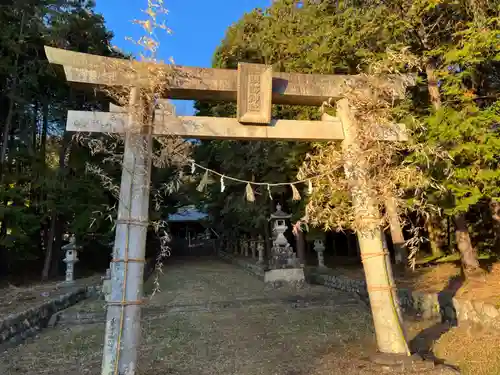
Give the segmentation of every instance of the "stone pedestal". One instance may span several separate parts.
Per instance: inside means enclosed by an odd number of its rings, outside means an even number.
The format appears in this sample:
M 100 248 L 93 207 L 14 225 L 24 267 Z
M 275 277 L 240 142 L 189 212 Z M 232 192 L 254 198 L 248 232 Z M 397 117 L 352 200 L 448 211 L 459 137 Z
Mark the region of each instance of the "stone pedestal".
M 265 272 L 264 277 L 264 282 L 279 286 L 282 284 L 291 284 L 300 287 L 304 285 L 305 281 L 305 277 L 303 268 L 284 268 L 280 269 L 272 269 Z

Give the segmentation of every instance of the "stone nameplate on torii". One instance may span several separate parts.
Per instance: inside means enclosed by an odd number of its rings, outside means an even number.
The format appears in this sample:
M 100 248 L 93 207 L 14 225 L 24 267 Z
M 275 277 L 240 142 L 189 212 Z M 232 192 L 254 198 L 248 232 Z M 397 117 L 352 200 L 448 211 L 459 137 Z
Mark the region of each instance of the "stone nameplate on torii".
M 240 63 L 238 64 L 237 89 L 238 87 L 237 97 L 237 119 L 240 123 L 247 124 L 265 124 L 267 125 L 271 123 L 272 100 L 272 67 L 260 64 Z

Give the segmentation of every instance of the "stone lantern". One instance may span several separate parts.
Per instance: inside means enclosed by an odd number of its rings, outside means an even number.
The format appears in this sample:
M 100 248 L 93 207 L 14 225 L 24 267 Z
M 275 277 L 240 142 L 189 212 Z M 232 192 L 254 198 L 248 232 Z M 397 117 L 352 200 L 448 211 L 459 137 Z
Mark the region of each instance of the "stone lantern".
M 278 203 L 276 212 L 270 215 L 270 219 L 273 223 L 272 230 L 273 244 L 271 250 L 269 269 L 265 274 L 265 281 L 277 285 L 284 283 L 290 283 L 303 284 L 305 278 L 303 269 L 298 266 L 295 254 L 284 234 L 288 228 L 287 221 L 292 216 L 283 211 Z
M 66 276 L 65 283 L 70 284 L 74 283 L 74 264 L 79 261 L 78 256 L 78 250 L 81 248 L 76 245 L 76 240 L 74 236 L 72 236 L 69 243 L 61 248 L 65 251 L 65 257 L 63 260 L 66 264 Z
M 271 254 L 271 268 L 284 268 L 293 264 L 295 254 L 284 234 L 288 228 L 286 220 L 291 218 L 291 215 L 282 211 L 280 203 L 279 205 L 278 203 L 276 212 L 270 215 L 270 220 L 273 221 L 272 233 L 273 237 L 273 244 Z
M 280 204 L 278 203 L 276 208 L 277 208 L 276 212 L 270 215 L 270 220 L 274 220 L 274 222 L 272 230 L 274 242 L 275 243 L 281 246 L 289 246 L 288 242 L 284 234 L 288 228 L 287 223 L 286 225 L 286 220 L 291 218 L 291 215 L 284 212 Z

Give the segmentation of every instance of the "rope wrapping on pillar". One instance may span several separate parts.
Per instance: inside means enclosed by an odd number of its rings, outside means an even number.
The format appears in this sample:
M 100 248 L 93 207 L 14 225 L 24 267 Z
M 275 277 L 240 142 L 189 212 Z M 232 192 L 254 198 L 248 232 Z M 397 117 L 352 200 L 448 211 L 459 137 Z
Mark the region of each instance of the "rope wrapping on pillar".
M 135 301 L 108 301 L 107 304 L 113 306 L 121 306 L 136 305 L 140 305 L 144 304 L 144 300 L 137 300 Z
M 149 225 L 149 221 L 138 220 L 128 219 L 116 219 L 116 224 L 134 225 L 139 226 L 148 227 Z
M 113 259 L 112 258 L 111 263 L 146 263 L 146 260 L 143 258 L 129 258 L 127 259 Z

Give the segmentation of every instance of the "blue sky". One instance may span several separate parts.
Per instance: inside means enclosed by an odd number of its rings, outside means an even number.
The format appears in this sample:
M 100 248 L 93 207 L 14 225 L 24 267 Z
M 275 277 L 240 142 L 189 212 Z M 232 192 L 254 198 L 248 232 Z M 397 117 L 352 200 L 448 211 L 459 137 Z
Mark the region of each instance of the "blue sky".
M 159 58 L 167 60 L 172 56 L 176 64 L 191 66 L 210 67 L 214 51 L 224 36 L 226 29 L 232 24 L 241 18 L 244 13 L 256 8 L 267 8 L 272 0 L 165 0 L 165 6 L 169 11 L 166 21 L 168 26 L 173 30 L 173 35 L 160 34 L 160 45 Z M 147 8 L 147 0 L 96 0 L 96 10 L 104 16 L 108 28 L 115 33 L 114 44 L 127 52 L 134 52 L 137 48 L 130 42 L 125 40 L 126 37 L 136 38 L 144 34 L 140 27 L 131 23 L 132 19 L 146 19 L 140 10 Z M 187 101 L 175 101 L 178 115 L 188 115 L 192 113 L 192 103 Z

